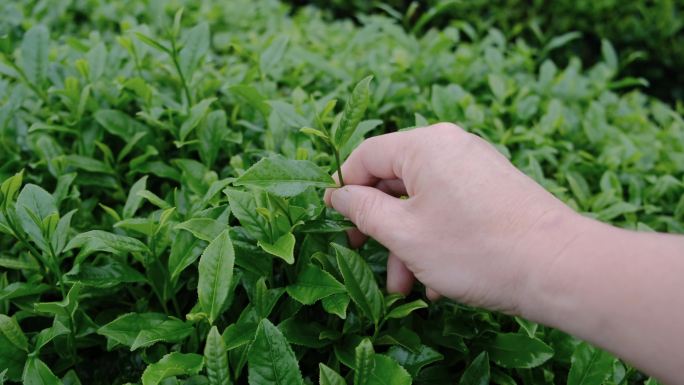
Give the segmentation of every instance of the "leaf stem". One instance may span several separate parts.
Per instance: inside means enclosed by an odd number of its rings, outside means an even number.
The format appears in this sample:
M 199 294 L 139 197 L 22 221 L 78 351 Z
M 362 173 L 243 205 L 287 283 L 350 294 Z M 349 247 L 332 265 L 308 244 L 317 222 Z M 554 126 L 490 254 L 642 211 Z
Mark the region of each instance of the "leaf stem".
M 189 114 L 192 104 L 192 100 L 190 91 L 185 77 L 180 67 L 178 60 L 178 53 L 176 45 L 175 37 L 172 37 L 171 42 L 171 46 L 172 50 L 171 54 L 171 58 L 177 72 L 180 78 L 185 95 L 188 103 L 187 108 L 187 113 Z
M 332 144 L 331 146 L 333 149 L 334 154 L 337 166 L 337 172 L 340 184 L 340 188 L 341 187 L 345 186 L 345 184 L 342 173 L 341 166 L 339 150 L 334 146 Z

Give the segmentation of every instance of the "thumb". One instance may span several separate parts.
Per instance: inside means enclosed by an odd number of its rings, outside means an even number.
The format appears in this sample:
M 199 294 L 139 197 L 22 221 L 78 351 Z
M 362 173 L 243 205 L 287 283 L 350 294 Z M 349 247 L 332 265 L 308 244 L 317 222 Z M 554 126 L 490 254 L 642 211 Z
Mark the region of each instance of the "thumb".
M 348 185 L 332 191 L 330 195 L 330 201 L 333 208 L 352 221 L 361 232 L 374 238 L 389 248 L 395 239 L 398 231 L 403 231 L 399 227 L 400 223 L 405 223 L 405 218 L 408 214 L 405 208 L 404 201 L 393 197 L 375 188 L 364 186 Z

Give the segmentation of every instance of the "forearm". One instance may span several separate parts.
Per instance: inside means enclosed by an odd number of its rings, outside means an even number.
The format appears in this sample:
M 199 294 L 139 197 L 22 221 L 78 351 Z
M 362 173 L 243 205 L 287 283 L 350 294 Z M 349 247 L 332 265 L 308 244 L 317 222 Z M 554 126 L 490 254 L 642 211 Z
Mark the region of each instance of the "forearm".
M 614 353 L 668 384 L 684 383 L 681 367 L 684 353 L 684 293 L 681 286 L 684 281 L 684 236 L 626 231 L 585 218 L 575 217 L 556 224 L 553 229 L 548 228 L 544 238 L 539 239 L 539 250 L 551 251 L 537 258 L 545 258 L 548 263 L 540 263 L 542 267 L 528 289 L 526 301 L 520 306 L 524 316 L 541 323 L 564 330 Z

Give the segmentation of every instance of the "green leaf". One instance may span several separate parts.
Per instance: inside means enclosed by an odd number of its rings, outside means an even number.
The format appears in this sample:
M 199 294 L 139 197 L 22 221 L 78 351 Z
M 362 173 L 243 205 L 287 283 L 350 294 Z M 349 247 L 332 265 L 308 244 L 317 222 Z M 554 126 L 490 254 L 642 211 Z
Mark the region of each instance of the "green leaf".
M 250 236 L 256 239 L 261 239 L 265 237 L 265 230 L 267 223 L 263 217 L 257 213 L 257 206 L 254 194 L 246 192 L 230 189 L 225 189 L 224 192 L 228 197 L 229 202 L 232 214 L 237 218 L 241 225 L 247 232 Z
M 207 114 L 210 106 L 217 99 L 212 97 L 203 100 L 198 103 L 191 108 L 189 116 L 185 120 L 181 126 L 179 133 L 179 138 L 181 142 L 184 142 L 188 135 L 197 127 Z
M 17 197 L 16 206 L 16 212 L 22 227 L 32 240 L 43 250 L 48 250 L 48 246 L 47 241 L 44 236 L 41 223 L 36 221 L 41 221 L 51 215 L 58 213 L 55 201 L 53 196 L 42 188 L 33 184 L 26 184 Z
M 412 377 L 417 377 L 421 371 L 423 367 L 444 359 L 444 356 L 437 351 L 426 345 L 420 345 L 414 352 L 402 346 L 392 346 L 387 354 L 407 370 Z
M 488 74 L 488 83 L 490 88 L 496 99 L 501 102 L 505 100 L 508 93 L 507 89 L 506 80 L 501 76 L 497 74 Z
M 81 282 L 76 282 L 69 290 L 66 296 L 62 301 L 50 302 L 35 303 L 33 307 L 36 312 L 46 313 L 63 316 L 70 319 L 73 317 L 79 304 L 78 300 L 82 287 Z
M 80 247 L 80 251 L 76 259 L 75 263 L 80 263 L 89 255 L 96 252 L 105 252 L 114 254 L 133 253 L 146 253 L 149 251 L 145 244 L 134 238 L 98 230 L 93 230 L 79 234 L 73 238 L 65 247 L 66 251 Z
M 319 363 L 319 385 L 347 385 L 347 384 L 343 377 L 332 369 L 322 363 Z
M 370 83 L 373 77 L 369 76 L 358 82 L 354 88 L 351 95 L 346 102 L 339 124 L 336 129 L 332 134 L 333 143 L 338 149 L 343 147 L 349 140 L 354 133 L 359 123 L 363 118 L 370 102 Z
M 11 343 L 17 348 L 25 352 L 28 352 L 28 340 L 24 334 L 16 320 L 13 318 L 3 314 L 0 314 L 0 333 L 2 333 L 7 340 Z
M 175 229 L 185 230 L 190 232 L 197 238 L 209 242 L 215 239 L 227 226 L 211 218 L 193 218 L 174 226 Z
M 235 256 L 233 247 L 228 230 L 226 229 L 210 243 L 200 257 L 199 266 L 199 278 L 197 290 L 200 304 L 204 312 L 208 314 L 210 323 L 213 323 L 219 316 L 225 302 L 228 297 L 232 279 Z
M 26 362 L 23 375 L 23 385 L 63 385 L 59 378 L 55 376 L 48 366 L 37 357 L 29 357 Z
M 243 99 L 250 105 L 256 109 L 261 113 L 264 118 L 266 118 L 270 115 L 271 109 L 270 105 L 266 103 L 266 99 L 257 89 L 252 86 L 244 84 L 230 86 L 229 90 L 239 96 Z
M 172 242 L 168 263 L 168 270 L 170 274 L 170 278 L 172 282 L 176 282 L 181 273 L 189 266 L 195 262 L 202 252 L 202 250 L 199 246 L 199 242 L 190 232 L 179 232 Z
M 69 283 L 79 282 L 85 286 L 100 288 L 110 288 L 123 283 L 139 283 L 147 281 L 145 276 L 127 264 L 123 264 L 111 258 L 102 259 L 107 263 L 97 265 L 85 263 L 74 267 L 71 271 L 64 275 L 65 281 Z
M 341 293 L 337 294 L 334 294 L 323 298 L 321 301 L 323 307 L 326 312 L 337 315 L 340 319 L 346 319 L 347 308 L 351 300 L 347 293 Z
M 5 210 L 9 207 L 10 203 L 15 201 L 18 192 L 22 184 L 24 171 L 22 170 L 11 177 L 4 180 L 0 186 L 0 206 L 1 210 L 0 211 Z
M 490 383 L 490 375 L 489 358 L 487 352 L 482 352 L 471 362 L 462 375 L 459 382 L 459 385 L 486 385 Z
M 355 349 L 354 372 L 354 378 L 353 385 L 367 385 L 371 383 L 371 374 L 373 371 L 375 362 L 374 359 L 375 353 L 370 339 L 365 338 Z
M 409 373 L 404 368 L 391 358 L 385 355 L 379 354 L 375 354 L 373 357 L 373 370 L 371 374 L 371 378 L 367 383 L 367 385 L 412 385 L 412 379 Z
M 55 317 L 53 320 L 53 323 L 51 327 L 42 330 L 36 337 L 34 345 L 34 352 L 38 352 L 46 345 L 56 337 L 70 333 L 71 331 Z
M 131 351 L 151 346 L 159 342 L 177 342 L 182 340 L 189 336 L 194 330 L 193 326 L 190 324 L 174 318 L 169 318 L 157 324 L 153 327 L 140 330 L 130 348 Z
M 180 51 L 179 56 L 179 64 L 182 72 L 187 81 L 191 79 L 193 74 L 203 58 L 209 50 L 211 36 L 210 35 L 209 24 L 203 21 L 188 31 L 183 43 L 183 47 Z
M 126 201 L 123 210 L 123 218 L 132 218 L 140 206 L 144 198 L 137 193 L 141 192 L 146 190 L 146 185 L 148 176 L 144 176 L 134 183 L 130 190 Z
M 346 291 L 345 287 L 330 274 L 327 272 L 312 264 L 308 264 L 298 275 L 295 284 L 288 286 L 287 291 L 291 297 L 305 305 L 311 305 L 317 301 L 330 296 L 334 294 L 345 293 Z
M 532 338 L 526 335 L 513 333 L 501 333 L 496 335 L 495 339 L 484 347 L 488 353 L 491 359 L 498 365 L 507 368 L 531 368 L 539 366 L 550 359 L 554 353 L 553 349 L 537 338 Z
M 268 253 L 283 259 L 286 263 L 290 264 L 294 263 L 294 248 L 296 239 L 292 233 L 288 232 L 283 235 L 277 239 L 275 243 L 268 243 L 264 241 L 258 241 L 258 246 Z
M 120 316 L 108 323 L 98 329 L 96 333 L 102 335 L 115 342 L 129 347 L 133 345 L 141 331 L 153 329 L 169 318 L 166 315 L 158 313 L 128 313 Z
M 571 359 L 571 367 L 568 376 L 567 385 L 601 385 L 613 372 L 613 367 L 614 357 L 608 353 L 600 349 L 596 348 L 585 342 L 583 342 L 576 347 Z
M 126 141 L 130 140 L 135 135 L 141 132 L 148 131 L 148 127 L 141 123 L 127 114 L 121 111 L 109 109 L 102 109 L 97 111 L 94 115 L 95 120 L 108 132 Z
M 618 60 L 617 55 L 614 49 L 612 44 L 607 39 L 601 39 L 601 49 L 603 60 L 608 67 L 615 73 L 618 69 Z
M 162 357 L 158 362 L 148 365 L 142 375 L 142 385 L 156 385 L 161 383 L 164 379 L 180 375 L 188 375 L 197 374 L 202 369 L 204 364 L 202 355 L 187 353 L 172 352 Z
M 411 302 L 400 305 L 392 309 L 392 310 L 384 317 L 388 319 L 395 318 L 402 318 L 406 317 L 411 313 L 416 310 L 424 308 L 427 308 L 428 305 L 422 300 L 416 300 Z
M 362 313 L 377 325 L 382 315 L 383 309 L 383 298 L 372 271 L 360 255 L 351 250 L 334 243 L 332 245 L 336 252 L 337 263 L 344 279 L 344 283 L 351 299 L 358 306 Z
M 226 346 L 216 326 L 212 326 L 209 332 L 205 343 L 204 352 L 204 357 L 209 385 L 231 385 Z
M 283 197 L 291 197 L 299 194 L 303 192 L 309 187 L 330 187 L 334 186 L 334 182 L 330 176 L 325 171 L 309 161 L 287 159 L 281 156 L 275 156 L 268 158 L 263 158 L 249 169 L 235 181 L 235 185 L 240 185 L 264 189 L 276 195 Z
M 286 51 L 289 41 L 289 37 L 285 35 L 280 35 L 260 54 L 259 67 L 262 74 L 269 75 L 274 73 L 273 69 L 276 68 L 281 61 Z
M 39 87 L 46 79 L 48 66 L 48 59 L 50 38 L 48 29 L 42 25 L 36 25 L 25 34 L 21 44 L 21 67 L 28 81 Z
M 281 332 L 267 319 L 263 319 L 260 323 L 257 330 L 255 339 L 250 348 L 248 354 L 248 364 L 249 368 L 248 377 L 248 381 L 250 385 L 303 385 L 304 383 L 296 358 L 289 344 Z

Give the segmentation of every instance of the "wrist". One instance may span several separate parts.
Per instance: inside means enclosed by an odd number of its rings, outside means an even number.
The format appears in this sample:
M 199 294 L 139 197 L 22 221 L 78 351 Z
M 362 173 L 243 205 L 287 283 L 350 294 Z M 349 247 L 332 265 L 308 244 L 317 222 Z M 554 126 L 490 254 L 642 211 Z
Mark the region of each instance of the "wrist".
M 518 305 L 521 316 L 532 321 L 555 327 L 558 327 L 565 318 L 572 315 L 580 306 L 582 300 L 578 287 L 582 287 L 582 275 L 577 256 L 586 253 L 586 249 L 600 231 L 605 231 L 609 227 L 564 207 L 547 215 L 538 222 L 527 240 L 532 246 L 527 258 L 528 274 L 523 285 Z

